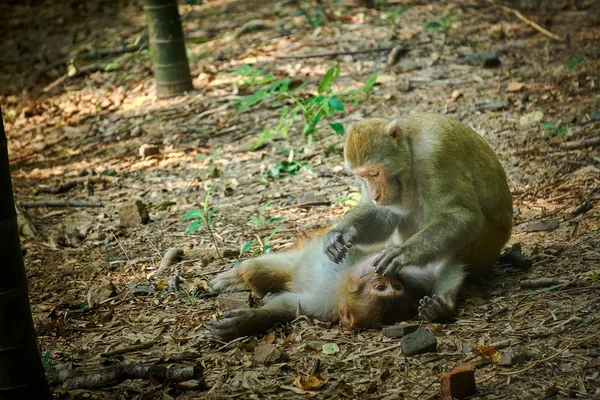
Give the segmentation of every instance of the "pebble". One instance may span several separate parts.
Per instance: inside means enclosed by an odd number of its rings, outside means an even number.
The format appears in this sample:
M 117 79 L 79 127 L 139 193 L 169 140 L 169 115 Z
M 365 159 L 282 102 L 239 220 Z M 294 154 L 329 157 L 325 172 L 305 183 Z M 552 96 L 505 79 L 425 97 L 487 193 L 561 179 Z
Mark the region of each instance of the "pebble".
M 421 328 L 414 332 L 402 337 L 401 344 L 402 342 L 402 350 L 404 355 L 412 355 L 436 351 L 437 347 L 437 341 L 434 334 L 430 330 Z

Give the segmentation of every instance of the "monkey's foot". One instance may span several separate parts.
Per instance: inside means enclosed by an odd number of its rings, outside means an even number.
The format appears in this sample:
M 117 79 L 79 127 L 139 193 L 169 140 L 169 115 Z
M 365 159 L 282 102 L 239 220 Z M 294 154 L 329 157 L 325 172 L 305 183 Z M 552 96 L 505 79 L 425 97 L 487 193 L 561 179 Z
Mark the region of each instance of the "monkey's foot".
M 220 320 L 210 320 L 207 324 L 207 329 L 216 337 L 222 340 L 232 340 L 239 337 L 260 333 L 264 332 L 274 324 L 269 315 L 262 312 L 256 309 L 240 309 L 236 310 L 230 310 L 224 313 L 224 319 Z
M 219 274 L 208 283 L 211 289 L 217 292 L 224 293 L 238 292 L 239 291 L 247 290 L 248 288 L 244 282 L 239 275 L 237 267 L 236 268 L 223 272 Z
M 424 319 L 430 322 L 444 322 L 452 319 L 454 315 L 454 308 L 452 304 L 437 295 L 433 295 L 432 297 L 426 296 L 419 301 L 420 306 L 418 308 L 419 316 Z

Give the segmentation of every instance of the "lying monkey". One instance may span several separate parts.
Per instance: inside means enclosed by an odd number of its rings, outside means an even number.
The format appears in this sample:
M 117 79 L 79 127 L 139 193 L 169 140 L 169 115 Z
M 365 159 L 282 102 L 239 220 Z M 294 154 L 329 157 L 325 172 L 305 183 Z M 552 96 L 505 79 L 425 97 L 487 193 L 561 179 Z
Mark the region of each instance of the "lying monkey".
M 315 240 L 302 250 L 265 255 L 242 263 L 239 269 L 222 273 L 211 282 L 214 290 L 231 291 L 248 287 L 260 296 L 269 292 L 278 294 L 267 300 L 261 309 L 227 311 L 224 321 L 210 321 L 209 330 L 218 337 L 229 338 L 262 331 L 276 323 L 292 320 L 298 307 L 307 315 L 326 321 L 340 320 L 345 327 L 356 328 L 374 327 L 408 318 L 418 309 L 419 315 L 429 321 L 442 321 L 453 317 L 457 295 L 467 274 L 477 274 L 491 267 L 510 236 L 512 227 L 512 200 L 504 171 L 493 152 L 481 137 L 472 130 L 454 119 L 432 114 L 419 114 L 391 120 L 370 119 L 354 124 L 347 134 L 344 151 L 346 167 L 361 180 L 362 200 L 322 239 Z

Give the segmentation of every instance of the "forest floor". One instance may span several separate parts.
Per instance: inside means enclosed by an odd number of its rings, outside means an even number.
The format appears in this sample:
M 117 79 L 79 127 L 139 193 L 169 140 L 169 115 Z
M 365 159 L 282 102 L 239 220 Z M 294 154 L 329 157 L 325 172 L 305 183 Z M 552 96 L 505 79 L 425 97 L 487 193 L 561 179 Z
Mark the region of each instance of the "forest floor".
M 69 1 L 0 5 L 0 101 L 7 131 L 15 198 L 23 212 L 20 224 L 33 313 L 44 365 L 49 369 L 74 369 L 84 374 L 116 364 L 203 365 L 203 379 L 164 384 L 154 379 L 132 379 L 94 390 L 52 387 L 63 398 L 123 399 L 214 398 L 438 398 L 441 374 L 466 361 L 475 363 L 479 397 L 490 399 L 600 398 L 600 307 L 600 236 L 600 2 L 594 1 L 515 1 L 506 4 L 558 37 L 550 37 L 518 18 L 515 13 L 486 0 L 426 1 L 390 0 L 373 9 L 340 6 L 329 1 L 207 1 L 201 6 L 180 5 L 195 92 L 174 99 L 156 100 L 142 1 Z M 403 356 L 398 339 L 385 338 L 378 329 L 356 332 L 302 317 L 267 334 L 226 343 L 215 340 L 206 329 L 207 322 L 221 316 L 225 308 L 249 297 L 216 299 L 206 284 L 214 274 L 234 266 L 245 243 L 255 241 L 242 259 L 271 246 L 277 252 L 292 245 L 299 229 L 325 228 L 350 208 L 357 183 L 342 170 L 342 139 L 328 124 L 348 125 L 368 116 L 392 117 L 415 112 L 435 112 L 455 117 L 475 129 L 494 149 L 507 173 L 515 207 L 515 228 L 508 246 L 518 243 L 533 265 L 527 269 L 498 264 L 490 278 L 467 286 L 460 298 L 456 322 L 445 324 L 423 324 L 437 335 L 437 352 L 414 356 Z M 377 85 L 352 99 L 340 94 L 345 110 L 323 118 L 310 145 L 302 133 L 304 121 L 299 113 L 286 138 L 278 135 L 253 151 L 261 132 L 278 127 L 287 101 L 252 105 L 238 114 L 239 104 L 274 78 L 306 83 L 297 97 L 305 100 L 316 94 L 319 82 L 336 61 L 342 68 L 332 90 L 359 89 L 376 73 Z M 150 223 L 128 228 L 120 227 L 119 208 L 139 198 L 149 210 Z M 184 214 L 204 207 L 216 208 L 210 233 L 204 226 L 189 236 Z M 101 202 L 102 207 L 52 207 L 27 203 L 54 201 Z M 170 247 L 183 250 L 183 259 L 157 272 L 162 257 Z M 556 277 L 555 285 L 534 289 L 520 288 L 521 280 Z M 137 46 L 135 51 L 110 55 L 93 53 L 123 45 Z M 178 293 L 164 291 L 176 271 L 184 280 Z M 498 356 L 511 352 L 526 359 L 500 366 Z M 255 349 L 260 345 L 278 355 L 270 364 Z M 336 343 L 341 351 L 331 355 L 322 352 L 324 343 Z M 397 63 L 388 62 L 389 48 L 400 46 Z M 141 157 L 138 149 L 146 143 L 158 153 Z M 321 366 L 315 378 L 307 379 L 317 358 Z M 232 75 L 248 64 L 245 75 Z

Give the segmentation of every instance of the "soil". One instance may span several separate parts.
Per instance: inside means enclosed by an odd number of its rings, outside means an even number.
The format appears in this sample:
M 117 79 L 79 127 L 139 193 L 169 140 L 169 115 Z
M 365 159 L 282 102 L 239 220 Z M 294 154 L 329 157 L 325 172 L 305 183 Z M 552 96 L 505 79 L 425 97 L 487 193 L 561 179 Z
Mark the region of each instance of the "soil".
M 8 137 L 15 198 L 23 211 L 21 242 L 30 286 L 31 305 L 43 361 L 48 370 L 72 369 L 85 374 L 116 364 L 202 365 L 204 378 L 178 383 L 134 378 L 98 389 L 67 389 L 56 384 L 52 389 L 62 398 L 124 399 L 215 398 L 439 398 L 441 375 L 468 361 L 475 364 L 478 395 L 489 399 L 600 398 L 599 360 L 600 220 L 600 3 L 594 0 L 509 1 L 505 10 L 492 1 L 383 1 L 374 9 L 322 1 L 206 1 L 204 5 L 180 5 L 195 91 L 176 98 L 156 100 L 142 1 L 30 1 L 0 4 L 1 104 Z M 207 321 L 220 317 L 232 299 L 214 299 L 207 284 L 211 277 L 270 245 L 275 252 L 289 248 L 299 231 L 327 227 L 352 206 L 346 199 L 357 190 L 356 181 L 343 171 L 342 138 L 331 130 L 329 123 L 348 125 L 368 116 L 391 117 L 416 112 L 434 112 L 456 117 L 480 133 L 495 151 L 507 173 L 515 207 L 515 229 L 508 246 L 519 243 L 531 268 L 498 263 L 490 277 L 467 285 L 461 296 L 456 321 L 446 324 L 419 323 L 436 333 L 437 352 L 405 357 L 396 338 L 385 338 L 379 330 L 354 332 L 304 317 L 265 334 L 225 343 L 214 339 L 206 329 Z M 286 137 L 276 136 L 271 142 L 252 151 L 261 131 L 278 126 L 283 103 L 258 104 L 238 114 L 238 102 L 262 86 L 246 84 L 232 73 L 246 64 L 275 78 L 305 81 L 302 96 L 313 96 L 324 73 L 337 61 L 342 68 L 333 90 L 361 87 L 373 73 L 378 75 L 375 87 L 318 124 L 320 135 L 308 145 L 299 115 Z M 136 198 L 148 208 L 150 223 L 121 228 L 118 209 Z M 206 200 L 215 224 L 186 235 L 185 213 L 203 209 Z M 65 201 L 101 202 L 101 207 L 31 207 L 31 201 Z M 183 258 L 158 270 L 162 257 L 171 247 L 183 250 Z M 286 163 L 302 166 L 297 172 L 271 177 L 267 172 Z M 555 277 L 554 285 L 522 289 L 521 281 Z M 104 56 L 92 52 L 136 44 L 136 51 Z M 506 366 L 497 364 L 502 355 L 521 351 L 529 355 Z M 175 272 L 182 278 L 179 292 L 165 291 Z M 389 48 L 401 46 L 399 61 L 387 64 Z M 512 10 L 547 29 L 554 38 L 518 18 Z M 141 145 L 158 146 L 158 154 L 139 155 Z M 249 241 L 261 242 L 241 256 L 240 249 Z M 176 358 L 185 351 L 195 354 L 186 360 Z M 248 300 L 244 292 L 237 303 Z

